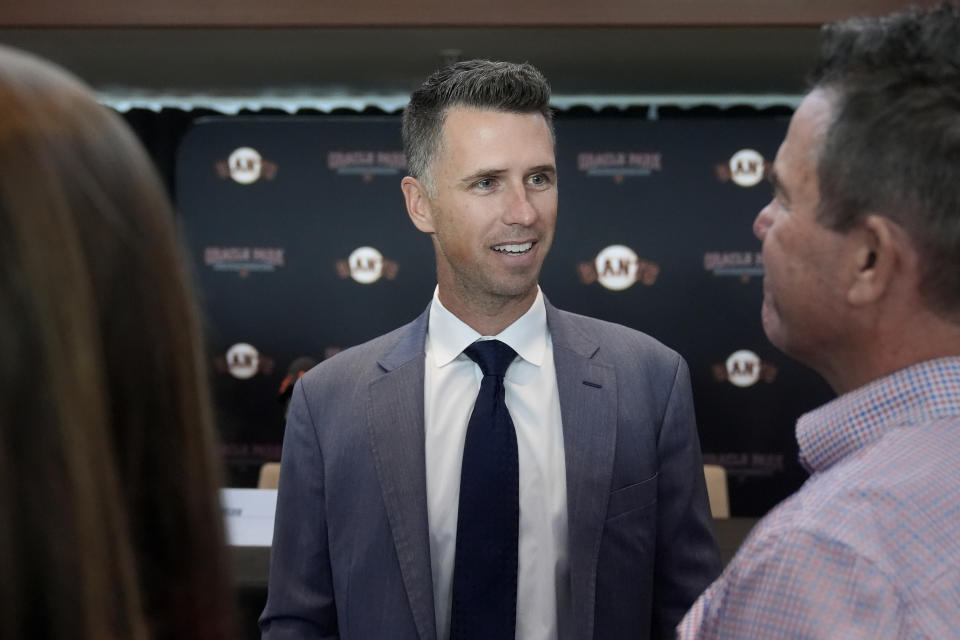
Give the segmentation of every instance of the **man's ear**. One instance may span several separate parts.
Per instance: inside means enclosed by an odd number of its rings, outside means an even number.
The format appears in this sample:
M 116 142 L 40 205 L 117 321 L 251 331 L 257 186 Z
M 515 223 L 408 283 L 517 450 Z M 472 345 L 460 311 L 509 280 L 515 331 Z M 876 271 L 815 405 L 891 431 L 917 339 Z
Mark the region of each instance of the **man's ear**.
M 855 243 L 852 268 L 856 271 L 847 294 L 847 300 L 851 305 L 860 306 L 872 303 L 882 298 L 891 288 L 897 278 L 904 276 L 912 246 L 908 235 L 897 223 L 886 217 L 878 215 L 868 215 L 859 228 L 851 231 Z
M 433 233 L 435 229 L 431 203 L 425 187 L 420 181 L 411 176 L 405 176 L 400 183 L 409 216 L 416 228 L 425 233 Z

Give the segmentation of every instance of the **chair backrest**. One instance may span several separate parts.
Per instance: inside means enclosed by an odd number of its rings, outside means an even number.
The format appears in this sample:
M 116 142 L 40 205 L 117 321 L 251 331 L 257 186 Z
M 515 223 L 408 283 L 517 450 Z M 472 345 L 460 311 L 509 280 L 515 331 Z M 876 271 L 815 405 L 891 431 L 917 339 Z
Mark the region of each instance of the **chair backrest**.
M 267 462 L 262 465 L 260 469 L 257 487 L 259 489 L 277 489 L 280 470 L 280 462 Z
M 704 465 L 704 471 L 706 482 L 711 513 L 714 518 L 730 518 L 729 501 L 726 472 L 724 467 L 717 465 L 709 465 Z

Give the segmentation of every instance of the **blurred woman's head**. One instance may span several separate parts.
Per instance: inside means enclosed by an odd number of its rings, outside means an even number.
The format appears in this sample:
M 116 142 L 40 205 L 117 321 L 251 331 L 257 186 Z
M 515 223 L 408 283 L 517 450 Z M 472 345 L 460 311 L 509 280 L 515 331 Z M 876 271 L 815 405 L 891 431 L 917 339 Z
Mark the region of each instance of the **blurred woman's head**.
M 218 477 L 197 313 L 174 231 L 170 205 L 148 157 L 120 118 L 97 103 L 87 88 L 66 73 L 29 55 L 0 47 L 0 523 L 0 637 L 58 638 L 227 637 L 231 620 L 217 492 Z

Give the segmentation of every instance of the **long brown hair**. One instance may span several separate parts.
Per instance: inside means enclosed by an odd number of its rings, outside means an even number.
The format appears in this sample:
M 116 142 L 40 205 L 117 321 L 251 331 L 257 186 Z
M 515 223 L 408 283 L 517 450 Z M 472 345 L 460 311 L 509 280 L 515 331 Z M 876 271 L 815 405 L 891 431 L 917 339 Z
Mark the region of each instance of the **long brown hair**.
M 229 638 L 233 632 L 233 615 L 217 489 L 219 478 L 197 309 L 179 248 L 169 201 L 147 156 L 121 119 L 97 103 L 86 87 L 65 72 L 28 55 L 0 47 L 0 638 Z

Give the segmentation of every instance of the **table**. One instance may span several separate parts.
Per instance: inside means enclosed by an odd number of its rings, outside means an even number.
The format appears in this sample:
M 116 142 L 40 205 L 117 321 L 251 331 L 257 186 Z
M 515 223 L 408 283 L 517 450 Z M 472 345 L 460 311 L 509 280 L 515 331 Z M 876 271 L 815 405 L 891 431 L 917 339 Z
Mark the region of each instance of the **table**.
M 270 548 L 263 546 L 230 546 L 230 552 L 234 583 L 237 587 L 246 588 L 266 587 L 269 573 L 269 564 Z M 726 519 L 714 519 L 714 526 L 724 566 L 728 563 L 759 519 L 738 517 Z

